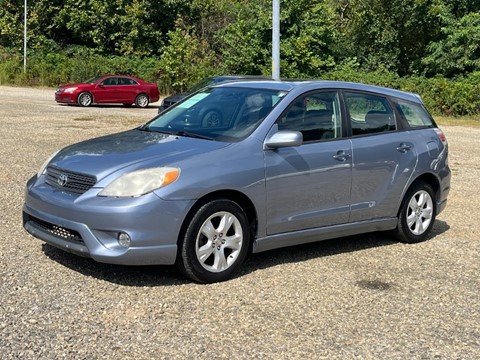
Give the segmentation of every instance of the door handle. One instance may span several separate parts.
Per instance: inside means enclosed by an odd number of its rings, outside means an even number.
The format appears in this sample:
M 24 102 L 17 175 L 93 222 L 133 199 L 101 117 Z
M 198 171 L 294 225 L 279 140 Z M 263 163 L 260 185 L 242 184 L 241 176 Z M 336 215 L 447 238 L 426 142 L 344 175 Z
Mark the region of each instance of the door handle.
M 402 153 L 405 153 L 411 149 L 411 146 L 403 143 L 402 143 L 395 149 L 398 151 Z
M 351 158 L 351 155 L 342 150 L 339 150 L 336 155 L 333 156 L 334 159 L 342 162 L 346 160 Z

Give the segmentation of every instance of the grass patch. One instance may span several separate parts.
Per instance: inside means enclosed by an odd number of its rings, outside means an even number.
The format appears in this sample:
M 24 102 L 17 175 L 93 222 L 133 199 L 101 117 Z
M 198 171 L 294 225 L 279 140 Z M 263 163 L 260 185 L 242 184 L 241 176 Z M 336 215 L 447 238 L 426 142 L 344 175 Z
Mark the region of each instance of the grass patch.
M 440 126 L 444 125 L 451 126 L 461 126 L 480 127 L 480 116 L 465 116 L 461 117 L 441 116 L 434 116 L 435 122 Z

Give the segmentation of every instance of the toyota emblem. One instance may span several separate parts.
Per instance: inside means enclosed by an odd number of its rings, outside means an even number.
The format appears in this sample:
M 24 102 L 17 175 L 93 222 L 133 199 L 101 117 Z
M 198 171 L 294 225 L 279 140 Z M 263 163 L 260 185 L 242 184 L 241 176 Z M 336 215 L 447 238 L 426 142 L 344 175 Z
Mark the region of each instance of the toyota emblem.
M 58 185 L 63 187 L 64 186 L 67 184 L 68 180 L 68 179 L 67 175 L 63 174 L 60 174 L 60 175 L 57 180 Z

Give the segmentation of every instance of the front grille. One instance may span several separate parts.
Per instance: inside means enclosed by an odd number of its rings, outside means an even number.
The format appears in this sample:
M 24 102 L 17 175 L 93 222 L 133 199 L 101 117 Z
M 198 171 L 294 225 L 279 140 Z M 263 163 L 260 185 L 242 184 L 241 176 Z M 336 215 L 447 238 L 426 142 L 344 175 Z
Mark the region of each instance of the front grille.
M 46 183 L 54 187 L 64 190 L 82 194 L 88 190 L 95 185 L 96 181 L 96 177 L 88 175 L 78 173 L 66 170 L 56 167 L 52 166 L 48 166 L 46 174 Z
M 60 239 L 71 242 L 83 244 L 84 242 L 80 234 L 76 231 L 68 229 L 52 224 L 31 216 L 30 215 L 28 221 L 36 228 L 40 230 L 51 234 Z

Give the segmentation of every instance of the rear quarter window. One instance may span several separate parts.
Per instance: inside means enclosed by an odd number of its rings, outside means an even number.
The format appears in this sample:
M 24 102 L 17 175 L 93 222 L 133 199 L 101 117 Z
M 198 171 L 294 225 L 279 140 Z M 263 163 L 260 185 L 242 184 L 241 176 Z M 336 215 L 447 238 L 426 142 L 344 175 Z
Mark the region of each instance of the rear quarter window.
M 418 127 L 429 127 L 434 125 L 431 117 L 425 109 L 421 105 L 397 99 L 394 99 L 395 106 L 401 117 L 402 117 L 408 122 L 409 126 L 413 128 Z

